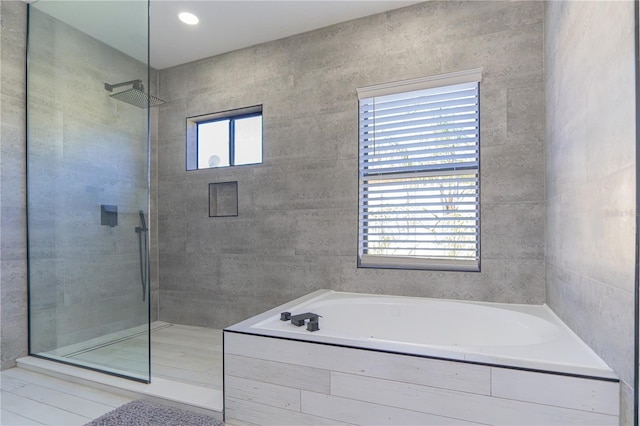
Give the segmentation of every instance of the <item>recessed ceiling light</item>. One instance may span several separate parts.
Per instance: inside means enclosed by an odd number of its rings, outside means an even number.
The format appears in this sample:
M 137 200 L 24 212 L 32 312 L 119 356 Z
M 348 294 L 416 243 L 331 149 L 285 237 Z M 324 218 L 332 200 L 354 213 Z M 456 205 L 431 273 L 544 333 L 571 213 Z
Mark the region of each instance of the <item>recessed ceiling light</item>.
M 178 16 L 181 21 L 186 24 L 190 25 L 194 25 L 198 24 L 199 20 L 199 18 L 195 15 L 191 13 L 187 12 L 180 12 Z

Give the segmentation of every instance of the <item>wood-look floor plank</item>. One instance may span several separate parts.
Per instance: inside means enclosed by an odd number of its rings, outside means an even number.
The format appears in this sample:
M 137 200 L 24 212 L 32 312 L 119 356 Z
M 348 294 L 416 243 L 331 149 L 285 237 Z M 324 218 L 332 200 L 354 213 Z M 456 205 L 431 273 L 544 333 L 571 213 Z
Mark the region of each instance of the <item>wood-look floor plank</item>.
M 195 349 L 209 351 L 221 350 L 221 345 L 208 341 L 198 341 L 194 340 L 188 341 L 189 340 L 181 341 L 172 336 L 171 337 L 163 336 L 153 337 L 152 344 L 152 348 L 153 344 L 162 343 L 178 345 L 187 346 Z
M 174 368 L 188 371 L 192 373 L 203 373 L 211 369 L 213 364 L 212 364 L 217 358 L 213 358 L 207 361 L 194 360 L 187 357 L 183 357 L 177 362 L 169 362 L 156 359 L 153 359 L 152 364 L 152 368 L 154 371 L 164 367 L 165 368 Z
M 214 353 L 222 353 L 222 348 L 219 349 L 215 347 L 204 350 L 200 348 L 178 343 L 163 343 L 155 341 L 152 344 L 152 356 L 158 354 L 165 354 L 169 357 L 173 357 L 174 355 L 178 355 L 182 356 L 189 355 L 205 359 Z
M 211 328 L 195 326 L 191 326 L 179 324 L 170 324 L 169 323 L 170 327 L 163 328 L 163 331 L 167 331 L 178 330 L 187 334 L 191 334 L 199 336 L 205 335 L 220 336 L 222 335 L 222 330 L 220 329 Z
M 133 401 L 133 398 L 89 387 L 46 375 L 19 368 L 12 368 L 1 373 L 3 378 L 8 377 L 19 379 L 25 382 L 33 383 L 44 387 L 80 397 L 107 405 L 113 408 L 118 407 L 126 403 Z
M 80 397 L 44 387 L 37 384 L 26 382 L 10 377 L 3 377 L 2 384 L 2 390 L 50 406 L 54 407 L 86 417 L 90 419 L 98 417 L 114 408 L 110 406 L 99 402 L 93 401 Z
M 0 408 L 0 425 L 5 426 L 16 426 L 39 425 L 43 425 L 44 423 L 39 422 L 5 410 Z
M 176 380 L 197 385 L 212 385 L 210 387 L 220 388 L 222 385 L 222 375 L 218 371 L 218 369 L 212 369 L 204 373 L 199 373 L 181 369 L 179 368 L 168 368 L 161 366 L 156 366 L 153 374 L 157 377 L 162 377 L 171 380 Z
M 83 425 L 93 419 L 81 415 L 52 406 L 9 392 L 2 392 L 2 402 L 3 410 L 11 412 L 47 425 L 64 425 L 68 426 Z

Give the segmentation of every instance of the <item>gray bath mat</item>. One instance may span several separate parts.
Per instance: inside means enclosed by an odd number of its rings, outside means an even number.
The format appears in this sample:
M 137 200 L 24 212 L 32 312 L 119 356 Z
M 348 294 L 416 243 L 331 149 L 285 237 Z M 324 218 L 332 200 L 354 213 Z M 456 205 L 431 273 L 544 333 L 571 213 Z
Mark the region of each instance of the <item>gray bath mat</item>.
M 114 410 L 109 412 L 84 426 L 192 426 L 223 426 L 224 424 L 212 417 L 180 409 L 142 400 L 138 400 L 126 404 Z

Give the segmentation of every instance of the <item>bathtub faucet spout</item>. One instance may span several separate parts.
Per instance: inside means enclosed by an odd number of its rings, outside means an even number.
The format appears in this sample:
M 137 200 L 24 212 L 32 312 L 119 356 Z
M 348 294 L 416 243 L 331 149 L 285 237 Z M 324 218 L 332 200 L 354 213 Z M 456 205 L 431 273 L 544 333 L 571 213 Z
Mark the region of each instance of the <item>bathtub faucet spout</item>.
M 293 315 L 290 318 L 292 324 L 299 327 L 305 324 L 305 320 L 316 321 L 318 320 L 319 316 L 318 314 L 308 312 L 303 314 Z
M 293 315 L 289 312 L 282 312 L 280 319 L 284 321 L 290 320 L 292 324 L 299 327 L 304 325 L 306 320 L 310 320 L 307 323 L 307 331 L 319 331 L 319 319 L 320 315 L 313 313 L 308 312 L 303 314 Z

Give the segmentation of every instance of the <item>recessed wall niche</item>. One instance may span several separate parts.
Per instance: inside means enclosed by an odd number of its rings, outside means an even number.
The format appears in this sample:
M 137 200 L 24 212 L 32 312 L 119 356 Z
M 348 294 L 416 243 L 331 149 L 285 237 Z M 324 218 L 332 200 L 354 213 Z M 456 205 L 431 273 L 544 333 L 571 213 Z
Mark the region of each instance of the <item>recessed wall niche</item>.
M 209 217 L 225 217 L 238 216 L 238 208 L 237 181 L 230 182 L 210 183 L 209 186 Z

